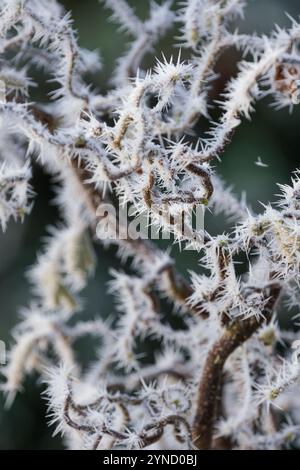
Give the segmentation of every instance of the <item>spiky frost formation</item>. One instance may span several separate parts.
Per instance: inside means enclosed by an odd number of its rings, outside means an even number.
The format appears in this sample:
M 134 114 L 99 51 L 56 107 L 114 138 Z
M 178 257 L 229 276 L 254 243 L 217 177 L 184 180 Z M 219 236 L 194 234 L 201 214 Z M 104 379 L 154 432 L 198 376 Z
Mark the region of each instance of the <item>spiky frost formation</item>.
M 42 249 L 28 275 L 33 287 L 34 300 L 24 312 L 15 332 L 8 363 L 3 369 L 3 388 L 10 404 L 21 389 L 25 375 L 38 370 L 45 383 L 50 421 L 63 436 L 66 447 L 73 449 L 148 448 L 170 449 L 217 448 L 244 449 L 280 449 L 299 442 L 299 347 L 297 332 L 281 330 L 277 320 L 278 303 L 291 308 L 299 306 L 300 226 L 300 172 L 295 172 L 290 185 L 282 186 L 277 205 L 266 204 L 261 214 L 256 214 L 223 182 L 214 165 L 232 139 L 235 129 L 254 112 L 256 101 L 270 94 L 276 107 L 293 107 L 299 103 L 300 64 L 300 24 L 292 19 L 288 30 L 277 28 L 268 36 L 241 34 L 233 25 L 243 16 L 245 0 L 200 0 L 151 2 L 148 18 L 143 22 L 125 0 L 106 0 L 102 2 L 131 40 L 112 77 L 113 88 L 104 95 L 96 92 L 85 80 L 86 72 L 98 72 L 101 64 L 97 53 L 80 48 L 71 18 L 56 0 L 0 0 L 0 142 L 0 225 L 4 231 L 11 219 L 23 219 L 30 211 L 34 194 L 30 181 L 34 161 L 52 176 L 62 222 L 49 230 Z M 116 297 L 116 313 L 109 322 L 78 319 L 84 308 L 79 296 L 95 269 L 96 233 L 103 245 L 116 244 L 121 264 L 130 258 L 132 272 L 112 271 L 109 291 Z M 194 249 L 202 267 L 187 280 L 176 270 L 170 251 L 162 252 L 153 242 L 136 237 L 127 228 L 127 222 L 113 211 L 116 200 L 131 207 L 131 214 L 151 220 L 153 230 L 172 234 L 175 242 Z M 230 79 L 216 104 L 222 115 L 205 137 L 197 139 L 195 133 L 199 118 L 209 119 L 210 90 L 216 77 L 214 67 L 218 57 L 229 47 L 235 47 L 244 54 L 236 76 Z M 235 227 L 214 237 L 192 223 L 188 216 L 199 207 L 215 214 L 223 213 Z M 42 69 L 54 86 L 46 104 L 32 101 L 32 87 L 39 87 L 27 74 L 34 68 Z M 174 26 L 179 26 L 181 35 L 174 40 L 183 50 L 175 56 L 154 58 L 157 43 Z M 76 353 L 76 341 L 87 334 L 95 345 L 97 359 L 84 370 Z M 168 299 L 180 321 L 178 328 L 164 312 L 160 298 Z M 238 275 L 236 265 L 242 253 L 247 260 L 243 274 Z M 144 56 L 153 57 L 151 70 L 143 70 Z

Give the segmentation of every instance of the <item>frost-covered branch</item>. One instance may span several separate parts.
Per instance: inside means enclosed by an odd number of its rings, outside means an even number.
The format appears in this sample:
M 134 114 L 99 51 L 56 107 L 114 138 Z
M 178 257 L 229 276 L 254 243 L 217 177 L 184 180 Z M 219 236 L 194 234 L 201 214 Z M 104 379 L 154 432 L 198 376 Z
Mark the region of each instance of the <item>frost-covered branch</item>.
M 13 334 L 14 340 L 3 374 L 3 387 L 9 405 L 22 389 L 25 376 L 34 371 L 43 376 L 51 421 L 69 449 L 133 449 L 144 448 L 173 449 L 256 449 L 283 448 L 299 441 L 299 354 L 297 329 L 281 331 L 277 310 L 299 307 L 300 229 L 300 174 L 296 169 L 290 185 L 280 186 L 281 193 L 276 204 L 266 204 L 258 215 L 247 204 L 245 195 L 238 197 L 218 173 L 218 160 L 234 137 L 235 128 L 252 115 L 257 101 L 269 95 L 277 108 L 299 105 L 300 61 L 300 24 L 293 19 L 288 29 L 277 28 L 269 35 L 245 34 L 235 29 L 247 6 L 244 0 L 193 0 L 151 3 L 146 21 L 141 20 L 126 0 L 106 0 L 102 2 L 132 41 L 119 62 L 105 92 L 95 90 L 87 80 L 87 73 L 101 70 L 99 54 L 81 48 L 70 16 L 56 0 L 0 0 L 0 222 L 3 232 L 12 223 L 29 215 L 36 196 L 31 178 L 36 164 L 50 175 L 61 220 L 50 228 L 28 277 L 32 287 L 32 298 Z M 95 305 L 95 319 L 85 319 L 82 292 L 96 268 L 99 248 L 115 245 L 119 268 L 110 271 L 108 293 L 116 298 L 108 321 L 102 319 L 102 305 Z M 212 102 L 210 91 L 214 86 L 216 61 L 229 48 L 236 48 L 244 58 L 237 63 L 239 72 L 228 81 L 219 99 Z M 178 271 L 171 249 L 165 250 L 154 240 L 160 236 L 194 253 L 201 265 L 186 276 Z M 223 226 L 215 236 L 207 232 L 202 222 L 205 209 L 235 225 L 226 232 Z M 156 50 L 159 40 L 170 33 L 172 27 L 179 29 L 173 45 L 181 44 L 181 51 L 169 57 Z M 76 345 L 83 336 L 88 337 L 96 359 L 82 367 Z M 51 83 L 52 91 L 41 103 L 34 98 L 44 88 L 37 73 L 35 82 L 28 74 L 41 70 Z M 211 122 L 208 112 L 213 105 L 221 113 L 218 123 Z M 145 55 L 153 64 L 146 71 L 144 65 Z M 201 224 L 193 224 L 200 214 Z

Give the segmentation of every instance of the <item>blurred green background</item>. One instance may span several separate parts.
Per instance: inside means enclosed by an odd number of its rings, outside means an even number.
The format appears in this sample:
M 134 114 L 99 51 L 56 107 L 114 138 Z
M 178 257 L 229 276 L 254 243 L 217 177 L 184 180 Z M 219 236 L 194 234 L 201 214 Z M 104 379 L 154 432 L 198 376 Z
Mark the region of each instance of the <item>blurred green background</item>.
M 291 116 L 287 109 L 275 113 L 264 100 L 259 104 L 251 122 L 244 122 L 237 132 L 232 144 L 218 165 L 218 171 L 228 183 L 232 184 L 237 193 L 246 192 L 248 201 L 257 211 L 261 207 L 259 201 L 267 202 L 274 200 L 274 195 L 278 192 L 276 184 L 289 182 L 291 172 L 299 166 L 299 127 L 300 109 L 295 109 Z M 11 342 L 10 330 L 16 323 L 20 306 L 28 305 L 30 298 L 29 287 L 25 276 L 26 268 L 34 263 L 36 251 L 41 247 L 41 237 L 45 235 L 47 226 L 56 222 L 58 215 L 51 201 L 52 194 L 49 184 L 49 179 L 37 168 L 34 179 L 34 188 L 38 194 L 32 214 L 22 225 L 11 223 L 6 233 L 0 236 L 0 340 Z M 19 394 L 12 408 L 8 411 L 4 411 L 2 396 L 0 400 L 0 449 L 52 449 L 61 447 L 60 437 L 50 438 L 53 430 L 47 426 L 45 417 L 46 411 L 46 404 L 40 397 L 41 387 L 36 386 L 34 378 L 29 378 L 24 385 L 24 393 Z M 120 33 L 117 26 L 108 21 L 110 15 L 97 0 L 66 0 L 62 2 L 68 10 L 72 10 L 75 26 L 79 33 L 79 45 L 92 49 L 100 49 L 104 69 L 93 80 L 100 91 L 104 91 L 117 58 L 126 46 L 127 37 Z M 249 0 L 245 19 L 239 28 L 244 31 L 269 32 L 275 23 L 288 26 L 289 21 L 284 12 L 288 12 L 296 19 L 300 13 L 299 0 Z M 85 305 L 82 315 L 90 316 L 109 315 L 113 309 L 112 299 L 105 292 L 108 267 L 117 266 L 113 250 L 108 251 L 98 248 L 98 268 L 95 276 L 84 293 Z M 193 252 L 176 253 L 178 267 L 184 272 L 187 267 L 197 268 L 197 259 Z M 218 64 L 218 70 L 227 77 L 234 71 L 234 57 L 229 55 Z M 146 17 L 149 4 L 147 0 L 131 0 L 130 4 L 136 7 L 140 17 Z M 158 58 L 162 49 L 168 57 L 170 44 L 167 39 L 159 45 L 157 52 Z M 269 168 L 262 168 L 253 164 L 259 157 L 268 164 Z M 209 219 L 212 231 L 216 230 L 217 224 Z

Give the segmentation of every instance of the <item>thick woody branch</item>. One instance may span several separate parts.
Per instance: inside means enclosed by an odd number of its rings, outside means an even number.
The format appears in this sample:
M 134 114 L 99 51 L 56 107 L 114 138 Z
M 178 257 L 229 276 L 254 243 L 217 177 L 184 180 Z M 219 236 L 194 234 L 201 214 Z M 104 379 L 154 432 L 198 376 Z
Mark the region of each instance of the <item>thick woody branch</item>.
M 220 392 L 221 382 L 224 365 L 229 356 L 240 346 L 252 336 L 265 321 L 270 321 L 275 306 L 280 294 L 280 287 L 276 284 L 271 286 L 266 307 L 260 319 L 253 317 L 243 320 L 237 320 L 230 324 L 221 337 L 213 346 L 208 354 L 200 382 L 196 415 L 194 419 L 193 430 L 193 439 L 195 446 L 199 449 L 210 449 L 212 444 L 213 431 L 219 394 Z

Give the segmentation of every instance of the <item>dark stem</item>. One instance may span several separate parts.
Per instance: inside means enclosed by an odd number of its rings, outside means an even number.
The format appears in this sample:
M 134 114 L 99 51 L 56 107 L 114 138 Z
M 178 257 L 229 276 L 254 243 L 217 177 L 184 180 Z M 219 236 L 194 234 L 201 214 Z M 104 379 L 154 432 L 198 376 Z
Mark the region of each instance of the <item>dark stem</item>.
M 272 284 L 266 297 L 268 300 L 260 318 L 253 317 L 243 320 L 237 320 L 228 325 L 225 331 L 209 352 L 206 361 L 199 385 L 197 407 L 196 415 L 194 419 L 192 434 L 194 445 L 199 449 L 210 449 L 212 445 L 213 431 L 217 409 L 218 399 L 220 395 L 220 390 L 224 365 L 227 359 L 235 350 L 252 336 L 265 321 L 270 321 L 275 306 L 280 294 L 280 287 L 276 284 Z

